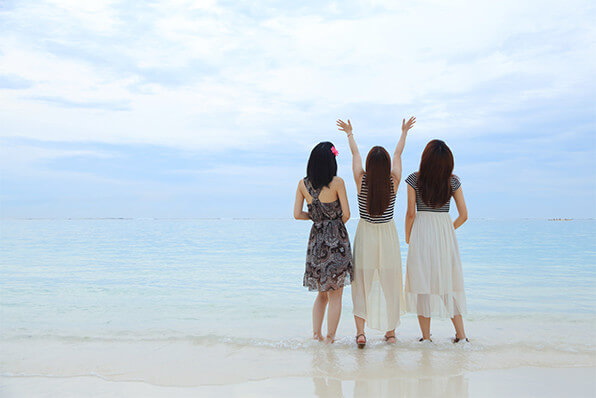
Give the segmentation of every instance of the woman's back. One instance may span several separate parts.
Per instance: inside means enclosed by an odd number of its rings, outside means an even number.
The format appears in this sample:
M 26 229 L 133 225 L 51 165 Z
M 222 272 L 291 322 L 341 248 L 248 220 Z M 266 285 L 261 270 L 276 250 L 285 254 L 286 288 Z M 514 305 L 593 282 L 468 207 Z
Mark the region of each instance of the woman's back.
M 369 213 L 367 204 L 368 200 L 369 190 L 365 172 L 365 174 L 362 176 L 362 180 L 360 188 L 360 192 L 358 194 L 358 202 L 359 208 L 360 218 L 372 223 L 384 223 L 388 222 L 392 220 L 394 215 L 395 195 L 392 193 L 396 191 L 395 190 L 393 180 L 393 178 L 390 178 L 391 182 L 391 186 L 392 194 L 391 193 L 389 204 L 382 214 L 374 216 Z
M 416 192 L 416 210 L 420 212 L 422 211 L 439 212 L 449 212 L 450 208 L 450 197 L 447 202 L 440 206 L 436 207 L 426 204 L 423 199 L 418 184 L 418 173 L 414 172 L 409 175 L 405 180 L 407 184 L 411 186 Z M 452 194 L 462 185 L 458 177 L 454 175 L 451 175 L 449 181 L 451 189 Z
M 337 182 L 337 177 L 330 183 L 330 187 L 323 187 L 315 189 L 307 176 L 303 180 L 305 188 L 310 196 L 310 204 L 307 199 L 308 212 L 310 219 L 314 222 L 320 222 L 328 220 L 341 220 L 343 213 L 340 202 L 334 182 Z

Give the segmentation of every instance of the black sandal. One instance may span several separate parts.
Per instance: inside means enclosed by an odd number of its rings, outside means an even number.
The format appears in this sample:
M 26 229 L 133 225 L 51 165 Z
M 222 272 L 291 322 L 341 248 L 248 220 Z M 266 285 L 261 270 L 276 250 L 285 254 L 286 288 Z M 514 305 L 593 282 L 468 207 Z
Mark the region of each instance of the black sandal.
M 356 336 L 356 342 L 359 349 L 363 349 L 365 347 L 366 343 L 366 337 L 364 333 Z M 364 343 L 360 343 L 359 344 L 358 339 L 360 336 L 364 337 L 365 342 Z
M 453 343 L 457 343 L 462 340 L 464 339 L 462 339 L 457 338 L 457 337 L 456 335 L 453 340 Z M 469 340 L 466 336 L 465 341 L 468 342 L 469 342 Z
M 396 335 L 389 336 L 385 335 L 384 338 L 385 342 L 387 342 L 389 344 L 393 344 L 397 343 L 397 340 Z M 392 342 L 389 342 L 389 339 L 393 339 L 396 341 Z
M 426 340 L 422 337 L 417 341 L 422 342 Z M 432 339 L 429 338 L 428 341 L 432 342 Z

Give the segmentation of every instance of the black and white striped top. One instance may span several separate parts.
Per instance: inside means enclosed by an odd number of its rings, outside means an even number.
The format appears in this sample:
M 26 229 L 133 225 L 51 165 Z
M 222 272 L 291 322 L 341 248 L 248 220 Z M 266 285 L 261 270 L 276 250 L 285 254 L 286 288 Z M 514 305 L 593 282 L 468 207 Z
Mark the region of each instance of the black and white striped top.
M 444 212 L 449 212 L 450 206 L 450 200 L 442 206 L 438 208 L 431 207 L 426 205 L 423 201 L 417 186 L 418 175 L 417 171 L 409 175 L 405 180 L 408 185 L 415 189 L 416 193 L 416 207 L 417 211 Z M 458 177 L 453 174 L 450 178 L 451 189 L 453 194 L 461 185 L 461 183 Z
M 360 218 L 372 223 L 385 223 L 393 220 L 394 207 L 395 203 L 395 194 L 391 194 L 390 202 L 388 206 L 385 210 L 383 214 L 379 216 L 372 216 L 368 213 L 367 206 L 367 200 L 368 190 L 366 180 L 366 174 L 363 174 L 360 192 L 358 195 L 358 202 L 359 208 Z M 395 192 L 395 186 L 394 188 L 393 178 L 391 178 L 391 182 L 392 192 Z

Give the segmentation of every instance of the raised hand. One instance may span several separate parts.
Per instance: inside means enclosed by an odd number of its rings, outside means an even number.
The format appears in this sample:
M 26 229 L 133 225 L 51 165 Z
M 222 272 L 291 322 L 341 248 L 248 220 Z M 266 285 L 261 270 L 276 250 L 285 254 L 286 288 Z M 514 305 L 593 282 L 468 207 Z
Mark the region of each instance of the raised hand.
M 414 125 L 416 121 L 416 119 L 415 117 L 411 117 L 407 122 L 407 124 L 405 118 L 403 119 L 402 124 L 402 133 L 407 133 Z
M 351 133 L 352 135 L 352 128 L 349 118 L 346 124 L 345 122 L 344 122 L 340 119 L 338 119 L 337 122 L 338 130 L 343 131 L 349 136 Z
M 399 139 L 394 153 L 392 169 L 391 173 L 394 177 L 396 182 L 396 186 L 398 185 L 401 178 L 401 155 L 404 149 L 407 135 L 408 131 L 413 127 L 416 121 L 416 117 L 411 117 L 407 122 L 403 118 L 402 125 L 402 133 Z

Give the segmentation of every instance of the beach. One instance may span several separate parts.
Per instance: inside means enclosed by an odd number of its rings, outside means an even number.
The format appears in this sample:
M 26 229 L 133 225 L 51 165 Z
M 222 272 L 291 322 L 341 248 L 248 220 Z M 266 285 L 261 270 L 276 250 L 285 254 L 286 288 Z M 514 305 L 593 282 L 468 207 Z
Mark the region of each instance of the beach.
M 292 341 L 265 346 L 257 341 L 235 342 L 202 342 L 197 338 L 140 341 L 134 338 L 117 342 L 97 341 L 27 341 L 2 343 L 3 359 L 2 396 L 150 396 L 246 396 L 387 397 L 463 397 L 492 396 L 589 397 L 594 395 L 594 354 L 578 353 L 576 347 L 561 349 L 528 348 L 520 344 L 502 348 L 497 347 L 457 346 L 445 341 L 422 347 L 414 339 L 402 337 L 396 347 L 388 347 L 377 335 L 365 350 L 357 350 L 349 337 L 331 347 L 317 343 Z
M 372 379 L 348 382 L 322 377 L 302 378 L 292 377 L 249 382 L 236 385 L 210 385 L 198 387 L 174 387 L 150 385 L 143 382 L 134 381 L 121 383 L 88 376 L 73 377 L 68 379 L 49 379 L 41 377 L 15 378 L 3 381 L 3 392 L 9 396 L 60 396 L 67 397 L 90 396 L 133 396 L 156 397 L 168 396 L 193 397 L 211 397 L 215 396 L 238 397 L 275 397 L 279 396 L 296 397 L 312 396 L 321 397 L 465 397 L 471 396 L 492 397 L 590 397 L 594 395 L 593 377 L 594 373 L 593 369 L 579 368 L 522 368 L 514 370 L 476 372 L 465 376 L 424 378 L 394 379 Z
M 4 220 L 2 230 L 0 380 L 1 397 L 42 396 L 231 396 L 402 397 L 593 396 L 596 392 L 596 307 L 594 297 L 595 277 L 593 243 L 596 236 L 596 221 L 581 219 L 558 224 L 544 220 L 472 220 L 458 231 L 469 307 L 465 322 L 471 342 L 452 344 L 453 330 L 449 320 L 432 319 L 432 343 L 420 343 L 416 315 L 404 315 L 397 330 L 397 344 L 390 346 L 382 342 L 382 332 L 367 330 L 369 342 L 364 350 L 356 349 L 349 287 L 345 289 L 342 316 L 334 346 L 312 341 L 310 311 L 314 296 L 301 286 L 307 235 L 311 224 L 287 220 L 121 220 Z M 348 228 L 352 238 L 357 220 L 349 221 Z M 403 268 L 407 249 L 402 239 Z

